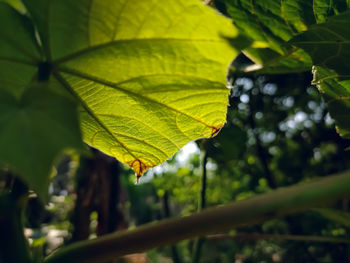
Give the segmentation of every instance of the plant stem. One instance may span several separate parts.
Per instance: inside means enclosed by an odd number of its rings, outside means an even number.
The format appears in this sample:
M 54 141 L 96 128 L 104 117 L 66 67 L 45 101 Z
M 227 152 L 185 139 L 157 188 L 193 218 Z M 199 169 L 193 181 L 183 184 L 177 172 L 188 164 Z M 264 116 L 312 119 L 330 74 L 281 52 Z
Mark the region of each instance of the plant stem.
M 202 163 L 202 178 L 201 183 L 200 198 L 198 211 L 199 211 L 203 210 L 206 206 L 206 197 L 207 179 L 207 170 L 206 168 L 208 160 L 208 155 L 206 150 L 204 148 L 204 153 Z
M 339 175 L 332 176 L 303 184 L 284 188 L 231 204 L 208 209 L 196 214 L 189 216 L 180 218 L 163 220 L 159 222 L 147 224 L 132 230 L 122 231 L 104 236 L 93 240 L 78 242 L 60 249 L 55 253 L 47 258 L 46 263 L 57 263 L 61 262 L 68 263 L 88 263 L 101 262 L 119 257 L 127 254 L 141 252 L 158 247 L 173 244 L 180 241 L 225 231 L 238 227 L 256 224 L 268 219 L 304 211 L 319 206 L 324 206 L 341 198 L 346 196 L 350 196 L 350 172 Z
M 163 197 L 163 201 L 164 215 L 165 218 L 170 218 L 171 216 L 169 204 L 169 198 L 168 193 L 166 190 L 165 193 Z M 169 248 L 171 249 L 172 257 L 174 263 L 181 263 L 181 261 L 178 250 L 176 246 L 177 245 L 173 245 Z
M 207 176 L 207 171 L 206 167 L 208 159 L 208 155 L 206 150 L 204 146 L 202 150 L 204 152 L 203 156 L 202 165 L 202 176 L 201 185 L 200 196 L 199 201 L 198 212 L 202 211 L 206 206 L 206 196 Z M 198 263 L 200 259 L 201 251 L 202 246 L 204 242 L 204 238 L 199 238 L 195 240 L 193 248 L 193 263 Z M 204 143 L 205 145 L 205 140 Z

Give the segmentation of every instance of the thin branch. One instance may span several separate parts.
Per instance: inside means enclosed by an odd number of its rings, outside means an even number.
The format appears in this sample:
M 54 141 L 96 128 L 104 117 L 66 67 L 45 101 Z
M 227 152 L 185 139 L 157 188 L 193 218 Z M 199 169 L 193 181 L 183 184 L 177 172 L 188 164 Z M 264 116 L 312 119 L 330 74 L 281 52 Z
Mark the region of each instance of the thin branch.
M 350 196 L 350 172 L 339 175 L 332 176 L 303 184 L 284 188 L 231 204 L 208 209 L 196 214 L 185 217 L 173 219 L 168 219 L 153 223 L 147 224 L 132 230 L 122 231 L 104 236 L 93 240 L 78 242 L 74 244 L 66 246 L 47 258 L 46 263 L 57 263 L 61 262 L 68 263 L 96 263 L 114 259 L 124 255 L 141 252 L 158 247 L 173 244 L 180 241 L 225 231 L 233 228 L 256 224 L 268 219 L 301 212 L 319 206 L 324 206 L 341 198 L 346 196 Z
M 171 216 L 169 204 L 169 196 L 167 191 L 165 191 L 165 193 L 163 197 L 163 201 L 164 217 L 166 218 L 170 218 Z M 170 247 L 172 255 L 173 262 L 176 263 L 181 263 L 181 258 L 180 260 L 179 252 L 176 246 L 177 245 L 174 245 L 170 246 Z
M 202 177 L 201 184 L 200 197 L 198 211 L 199 211 L 203 210 L 206 206 L 206 198 L 207 180 L 207 168 L 206 168 L 208 160 L 208 155 L 206 149 L 203 149 L 204 153 L 202 163 Z
M 198 212 L 202 211 L 206 206 L 206 202 L 207 174 L 207 170 L 206 166 L 207 166 L 208 157 L 207 150 L 205 146 L 206 144 L 206 140 L 204 140 L 202 149 L 203 153 L 202 168 L 202 173 L 200 195 L 199 201 Z M 198 238 L 197 240 L 196 238 L 193 248 L 193 263 L 198 263 L 200 260 L 201 253 L 203 242 L 204 244 L 204 239 L 202 238 Z

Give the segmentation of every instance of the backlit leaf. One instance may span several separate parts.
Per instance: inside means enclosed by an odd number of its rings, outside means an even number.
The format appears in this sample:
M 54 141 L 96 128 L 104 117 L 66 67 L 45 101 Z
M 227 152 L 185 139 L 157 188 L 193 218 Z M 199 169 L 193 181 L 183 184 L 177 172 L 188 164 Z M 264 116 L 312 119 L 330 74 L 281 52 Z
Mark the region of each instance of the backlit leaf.
M 214 136 L 225 123 L 228 90 L 225 86 L 227 67 L 237 53 L 229 44 L 229 39 L 237 37 L 237 31 L 230 21 L 197 0 L 170 0 L 165 2 L 157 0 L 116 0 L 112 1 L 84 0 L 75 1 L 67 0 L 29 0 L 24 2 L 37 28 L 47 62 L 50 66 L 52 78 L 57 81 L 71 93 L 79 103 L 80 121 L 85 142 L 131 166 L 140 177 L 145 170 L 163 162 L 189 141 L 203 137 Z

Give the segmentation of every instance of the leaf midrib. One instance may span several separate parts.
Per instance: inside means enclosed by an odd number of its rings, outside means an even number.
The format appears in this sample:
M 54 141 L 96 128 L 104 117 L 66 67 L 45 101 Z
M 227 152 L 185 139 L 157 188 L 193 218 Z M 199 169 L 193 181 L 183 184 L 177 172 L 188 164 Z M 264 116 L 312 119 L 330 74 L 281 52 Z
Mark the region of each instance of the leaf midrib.
M 38 63 L 32 60 L 26 60 L 13 58 L 5 57 L 0 57 L 0 61 L 5 61 L 19 64 L 23 64 L 33 66 L 37 66 L 38 64 Z
M 52 64 L 57 66 L 58 65 L 78 57 L 86 54 L 90 52 L 99 50 L 105 48 L 124 43 L 132 42 L 153 41 L 172 41 L 177 42 L 175 41 L 184 42 L 194 42 L 198 41 L 199 42 L 220 43 L 228 43 L 227 41 L 218 39 L 205 39 L 177 38 L 137 38 L 135 39 L 123 39 L 111 41 L 82 49 L 74 53 L 72 53 L 66 56 L 64 56 L 53 61 Z

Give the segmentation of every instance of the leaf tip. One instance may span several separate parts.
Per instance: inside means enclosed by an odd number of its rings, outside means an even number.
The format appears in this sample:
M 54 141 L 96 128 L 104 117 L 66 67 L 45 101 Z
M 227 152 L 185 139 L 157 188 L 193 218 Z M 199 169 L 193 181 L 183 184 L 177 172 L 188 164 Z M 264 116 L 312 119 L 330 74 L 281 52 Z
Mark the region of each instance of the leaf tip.
M 213 126 L 211 127 L 212 129 L 211 137 L 215 137 L 219 132 L 224 125 L 225 124 L 220 124 L 216 126 Z
M 136 160 L 126 163 L 134 170 L 137 177 L 136 179 L 136 183 L 138 183 L 140 178 L 146 170 L 147 170 L 152 167 L 147 165 L 139 159 L 136 159 Z

